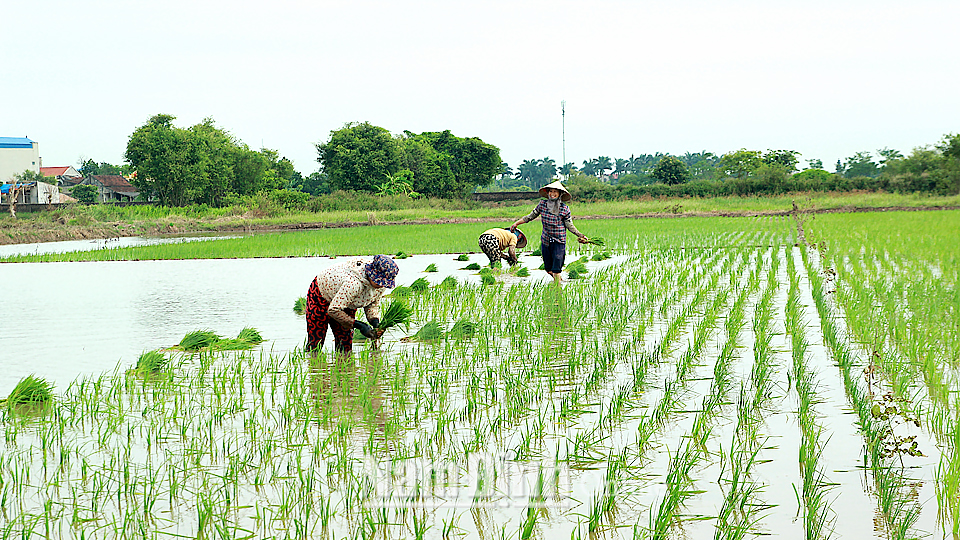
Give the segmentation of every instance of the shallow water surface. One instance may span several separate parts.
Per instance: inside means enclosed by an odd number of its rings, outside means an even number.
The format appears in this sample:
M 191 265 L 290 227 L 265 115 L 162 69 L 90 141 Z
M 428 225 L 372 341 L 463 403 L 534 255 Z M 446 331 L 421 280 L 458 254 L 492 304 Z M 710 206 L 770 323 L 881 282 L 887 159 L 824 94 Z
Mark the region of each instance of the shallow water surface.
M 132 366 L 143 351 L 176 345 L 187 332 L 206 328 L 226 337 L 235 337 L 246 325 L 256 328 L 266 340 L 262 349 L 283 353 L 302 345 L 306 336 L 304 319 L 293 312 L 294 301 L 306 294 L 309 283 L 318 272 L 345 259 L 307 258 L 221 259 L 197 260 L 41 263 L 0 264 L 0 277 L 7 286 L 4 301 L 0 303 L 0 320 L 5 321 L 0 337 L 0 396 L 6 396 L 21 378 L 34 374 L 55 384 L 55 392 L 62 392 L 77 376 L 110 371 L 119 364 L 124 368 Z M 460 270 L 470 262 L 486 263 L 483 254 L 471 254 L 469 262 L 454 261 L 454 254 L 418 255 L 396 261 L 401 270 L 396 283 L 406 285 L 423 276 L 434 285 L 450 274 L 465 282 L 479 283 L 479 276 L 473 271 Z M 547 275 L 535 269 L 540 259 L 528 256 L 521 259 L 532 272 L 528 280 L 543 280 Z M 437 273 L 422 272 L 431 262 L 439 268 Z

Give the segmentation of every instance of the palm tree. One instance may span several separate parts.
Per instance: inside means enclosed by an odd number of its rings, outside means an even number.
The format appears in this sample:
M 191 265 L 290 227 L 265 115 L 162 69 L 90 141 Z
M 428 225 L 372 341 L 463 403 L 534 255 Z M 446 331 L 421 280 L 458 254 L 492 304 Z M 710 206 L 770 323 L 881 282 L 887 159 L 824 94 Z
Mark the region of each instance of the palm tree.
M 603 176 L 605 171 L 613 168 L 612 162 L 610 157 L 606 156 L 600 156 L 596 159 L 598 171 L 598 176 L 601 177 Z
M 619 158 L 615 160 L 614 172 L 618 177 L 628 172 L 629 160 L 627 159 L 619 159 Z
M 580 171 L 587 175 L 596 175 L 597 167 L 596 160 L 583 160 L 583 166 Z

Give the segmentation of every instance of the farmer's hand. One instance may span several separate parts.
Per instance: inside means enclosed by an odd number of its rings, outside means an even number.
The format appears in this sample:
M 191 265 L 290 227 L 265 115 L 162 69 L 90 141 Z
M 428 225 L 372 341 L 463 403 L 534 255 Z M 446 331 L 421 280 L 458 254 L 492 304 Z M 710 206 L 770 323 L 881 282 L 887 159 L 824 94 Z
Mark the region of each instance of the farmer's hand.
M 387 329 L 385 328 L 379 328 L 375 330 L 376 335 L 376 339 L 379 339 L 383 336 Z
M 376 339 L 376 334 L 373 328 L 368 324 L 361 321 L 354 321 L 353 327 L 360 331 L 360 333 L 369 339 Z
M 582 244 L 588 243 L 589 241 L 589 239 L 584 235 L 582 235 L 578 237 L 578 242 Z
M 370 324 L 373 328 L 377 328 L 379 327 L 380 319 L 376 318 L 369 318 L 368 320 Z

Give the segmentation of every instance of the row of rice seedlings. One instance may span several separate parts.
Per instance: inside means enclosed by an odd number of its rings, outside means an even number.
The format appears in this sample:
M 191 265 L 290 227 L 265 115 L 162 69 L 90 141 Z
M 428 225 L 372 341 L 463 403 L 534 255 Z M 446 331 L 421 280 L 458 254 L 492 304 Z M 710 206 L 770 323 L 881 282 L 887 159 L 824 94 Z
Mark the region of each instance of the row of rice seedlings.
M 904 490 L 906 479 L 904 469 L 896 470 L 892 467 L 890 456 L 884 454 L 883 449 L 885 432 L 874 419 L 872 396 L 861 387 L 853 371 L 856 367 L 854 354 L 845 342 L 835 320 L 834 308 L 827 298 L 823 279 L 816 271 L 808 273 L 812 293 L 819 317 L 825 344 L 841 370 L 847 395 L 858 417 L 858 423 L 866 441 L 867 451 L 866 457 L 874 482 L 874 490 L 888 536 L 897 539 L 909 539 L 916 533 L 911 529 L 919 516 L 919 505 L 910 502 Z M 810 269 L 810 264 L 806 251 L 802 251 L 804 265 Z
M 737 411 L 737 422 L 732 434 L 729 451 L 721 456 L 721 470 L 720 479 L 724 496 L 724 500 L 717 517 L 715 539 L 742 538 L 756 533 L 764 511 L 770 508 L 762 502 L 760 496 L 764 486 L 754 478 L 754 467 L 761 462 L 759 457 L 766 440 L 760 435 L 763 424 L 763 413 L 772 396 L 773 378 L 776 368 L 770 343 L 771 338 L 772 298 L 778 286 L 777 273 L 779 258 L 773 257 L 767 275 L 766 285 L 756 306 L 752 324 L 754 336 L 753 363 L 749 380 L 741 382 Z M 756 278 L 752 278 L 747 286 L 753 288 L 757 283 Z
M 672 457 L 667 468 L 667 480 L 668 492 L 663 499 L 656 514 L 651 513 L 649 530 L 635 528 L 636 535 L 652 533 L 656 537 L 663 537 L 677 519 L 677 512 L 686 499 L 699 492 L 690 488 L 689 470 L 706 455 L 705 442 L 711 431 L 710 426 L 713 420 L 721 411 L 720 405 L 730 384 L 729 365 L 742 322 L 742 310 L 747 297 L 743 289 L 734 305 L 734 315 L 728 318 L 729 330 L 727 342 L 723 349 L 721 359 L 715 366 L 715 376 L 709 392 L 693 423 L 692 434 L 684 448 Z M 713 301 L 693 331 L 693 342 L 680 358 L 676 380 L 665 380 L 665 391 L 653 412 L 642 420 L 638 428 L 638 433 L 633 445 L 624 448 L 623 453 L 633 455 L 639 460 L 649 450 L 651 439 L 656 432 L 665 425 L 669 417 L 679 411 L 682 390 L 686 385 L 693 362 L 699 358 L 707 338 L 714 327 L 721 307 L 726 304 L 729 290 L 724 288 L 715 295 Z M 597 505 L 593 507 L 593 513 L 588 521 L 588 532 L 592 532 L 599 522 L 596 518 Z M 604 489 L 616 491 L 624 478 L 618 478 L 618 484 L 610 486 L 606 483 Z M 594 501 L 603 500 L 603 492 L 594 494 Z M 710 288 L 716 287 L 717 281 L 714 276 L 710 281 Z M 682 318 L 687 315 L 685 310 L 677 315 Z
M 788 257 L 788 277 L 790 282 L 786 310 L 786 330 L 791 339 L 791 354 L 793 362 L 792 376 L 799 399 L 798 418 L 801 430 L 801 441 L 799 457 L 801 484 L 799 496 L 804 520 L 805 538 L 811 540 L 829 537 L 836 514 L 831 510 L 828 495 L 831 485 L 820 461 L 826 443 L 823 439 L 824 428 L 817 418 L 813 405 L 816 400 L 816 374 L 810 370 L 807 361 L 807 350 L 809 345 L 806 339 L 799 300 L 799 279 L 793 257 Z
M 960 503 L 955 495 L 960 489 L 960 479 L 955 471 L 960 470 L 954 438 L 950 434 L 956 431 L 954 395 L 958 386 L 956 370 L 946 367 L 958 353 L 956 332 L 942 333 L 949 326 L 950 310 L 943 311 L 944 300 L 955 295 L 956 273 L 943 273 L 943 254 L 927 248 L 935 237 L 925 230 L 908 234 L 921 237 L 921 242 L 899 243 L 894 249 L 884 243 L 882 247 L 868 241 L 858 248 L 839 242 L 833 244 L 834 259 L 838 259 L 838 300 L 847 316 L 848 326 L 858 340 L 868 344 L 868 389 L 884 396 L 883 400 L 877 399 L 873 409 L 880 409 L 882 417 L 919 424 L 921 418 L 943 448 L 935 475 L 938 504 L 938 520 L 946 530 L 960 531 Z M 904 454 L 921 455 L 915 438 L 891 434 L 886 437 L 885 452 L 896 452 L 902 460 Z M 922 384 L 926 391 L 924 397 L 913 389 Z M 892 391 L 888 396 L 882 389 L 887 384 Z

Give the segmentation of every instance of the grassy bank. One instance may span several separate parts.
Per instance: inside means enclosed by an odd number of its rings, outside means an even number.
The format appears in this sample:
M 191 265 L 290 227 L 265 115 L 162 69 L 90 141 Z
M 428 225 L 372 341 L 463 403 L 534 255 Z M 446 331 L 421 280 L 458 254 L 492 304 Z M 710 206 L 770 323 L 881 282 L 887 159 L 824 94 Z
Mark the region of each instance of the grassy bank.
M 15 219 L 5 215 L 0 220 L 0 244 L 10 244 L 125 236 L 151 236 L 197 232 L 260 231 L 404 223 L 483 221 L 511 221 L 527 213 L 533 207 L 530 201 L 502 203 L 478 203 L 471 201 L 416 201 L 401 197 L 385 197 L 367 199 L 356 205 L 347 204 L 323 212 L 289 211 L 265 201 L 254 201 L 249 205 L 224 208 L 192 207 L 181 208 L 89 206 L 73 206 L 46 212 L 22 213 Z M 786 212 L 796 206 L 810 211 L 850 208 L 923 207 L 960 206 L 960 196 L 943 197 L 881 193 L 798 193 L 771 197 L 689 198 L 586 202 L 574 201 L 571 205 L 575 218 L 602 217 L 748 214 Z

